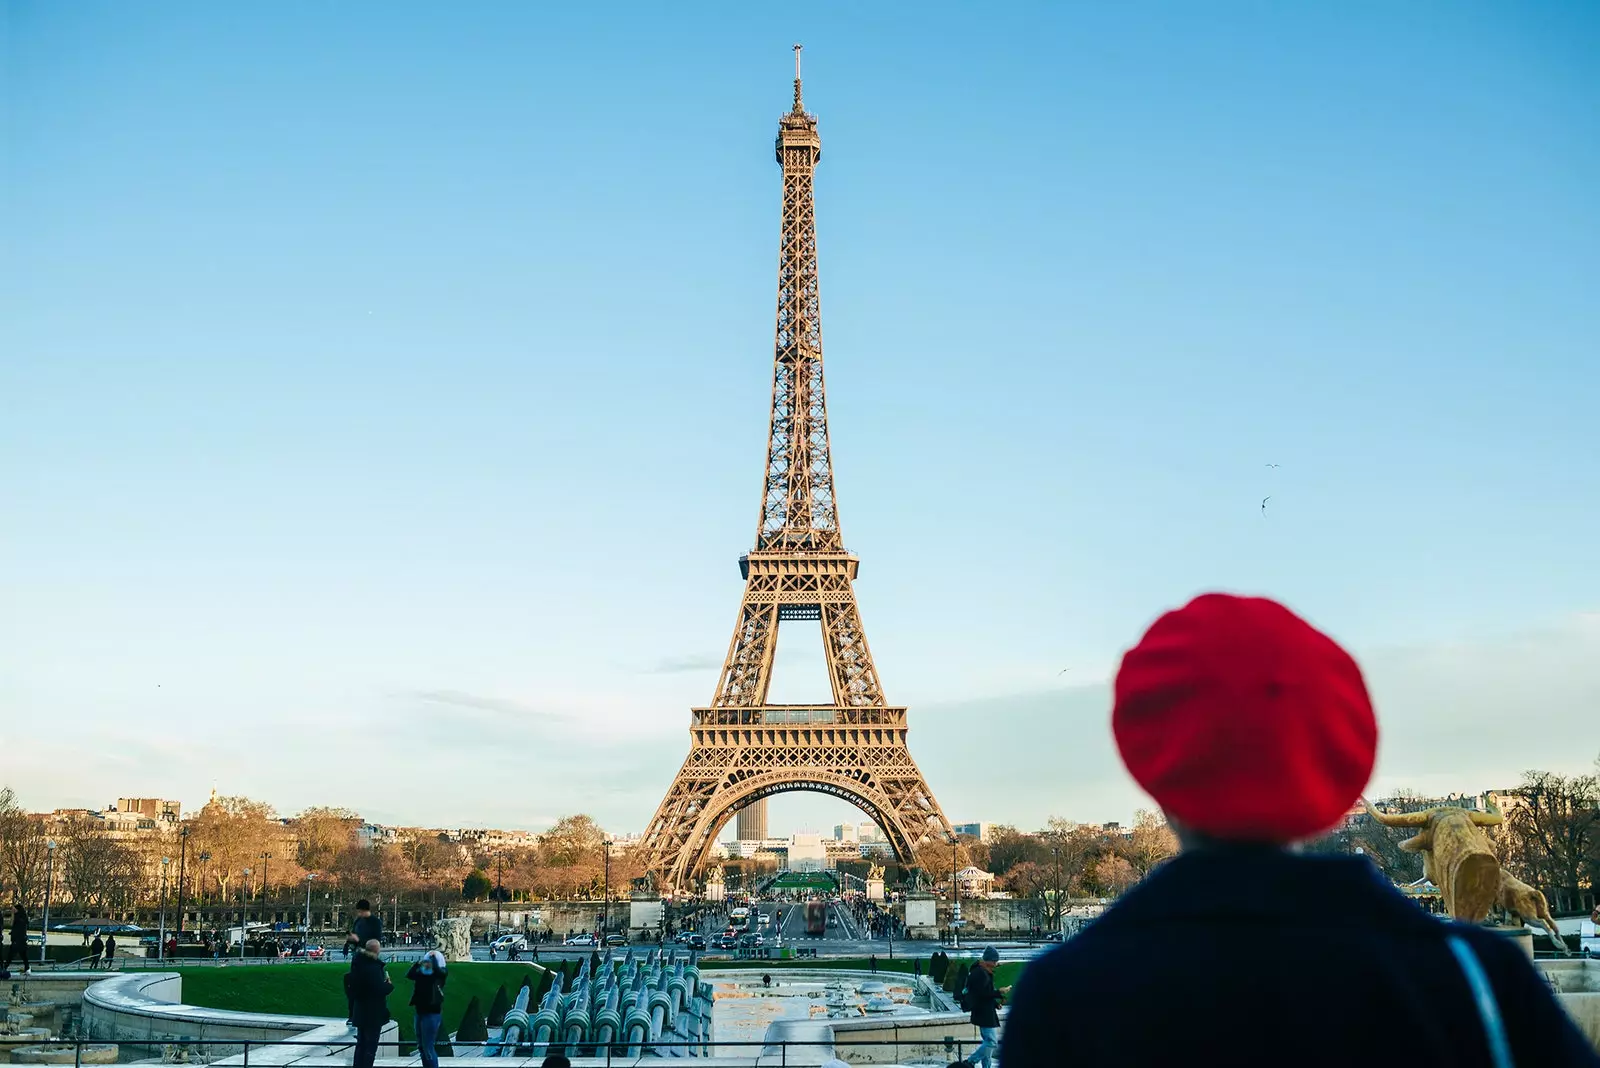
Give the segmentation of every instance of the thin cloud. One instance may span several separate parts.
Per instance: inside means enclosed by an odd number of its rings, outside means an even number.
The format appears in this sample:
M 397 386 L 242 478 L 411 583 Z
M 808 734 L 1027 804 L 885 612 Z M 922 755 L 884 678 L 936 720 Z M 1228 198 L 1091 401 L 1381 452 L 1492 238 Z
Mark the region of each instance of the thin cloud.
M 691 655 L 665 658 L 645 670 L 641 673 L 656 675 L 679 674 L 714 670 L 721 667 L 722 659 L 707 655 Z
M 483 696 L 455 690 L 414 691 L 411 696 L 426 702 L 499 713 L 504 715 L 527 716 L 566 721 L 574 718 L 566 714 L 516 700 Z

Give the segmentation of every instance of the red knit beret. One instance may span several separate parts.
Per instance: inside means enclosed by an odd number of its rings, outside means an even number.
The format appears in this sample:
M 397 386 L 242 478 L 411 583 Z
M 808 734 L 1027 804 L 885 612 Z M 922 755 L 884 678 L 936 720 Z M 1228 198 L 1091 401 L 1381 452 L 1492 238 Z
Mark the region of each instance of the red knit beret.
M 1271 600 L 1212 593 L 1162 616 L 1124 657 L 1115 682 L 1113 728 L 1120 754 L 1130 773 L 1171 818 L 1199 832 L 1229 840 L 1284 842 L 1311 837 L 1334 826 L 1367 786 L 1376 756 L 1377 728 L 1373 708 L 1358 665 L 1342 647 L 1283 606 Z

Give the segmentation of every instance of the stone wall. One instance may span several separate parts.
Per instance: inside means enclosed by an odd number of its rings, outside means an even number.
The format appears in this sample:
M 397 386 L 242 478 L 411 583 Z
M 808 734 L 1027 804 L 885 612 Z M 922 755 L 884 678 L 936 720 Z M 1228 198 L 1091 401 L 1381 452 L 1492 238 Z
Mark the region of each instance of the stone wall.
M 163 1045 L 180 1040 L 199 1040 L 205 1045 L 192 1056 L 215 1063 L 219 1059 L 242 1055 L 248 1043 L 250 1062 L 264 1065 L 287 1064 L 306 1059 L 348 1059 L 353 1049 L 354 1030 L 341 1020 L 322 1017 L 240 1012 L 185 1005 L 181 1003 L 181 976 L 178 972 L 149 972 L 103 975 L 83 992 L 80 1025 L 84 1038 L 133 1046 L 157 1057 Z M 399 1034 L 396 1023 L 386 1024 L 381 1042 L 395 1042 Z M 291 1046 L 273 1045 L 288 1040 L 298 1043 Z

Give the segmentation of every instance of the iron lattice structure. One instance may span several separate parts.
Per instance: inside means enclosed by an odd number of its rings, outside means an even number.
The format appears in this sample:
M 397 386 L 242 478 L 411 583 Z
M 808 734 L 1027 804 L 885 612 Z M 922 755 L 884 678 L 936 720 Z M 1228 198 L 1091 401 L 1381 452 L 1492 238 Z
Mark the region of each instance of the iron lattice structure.
M 692 709 L 691 749 L 644 835 L 647 865 L 663 887 L 684 891 L 697 876 L 718 833 L 736 811 L 780 792 L 803 789 L 833 794 L 861 808 L 882 828 L 900 861 L 913 862 L 915 845 L 933 836 L 948 840 L 953 831 L 908 749 L 907 708 L 888 705 L 865 637 L 853 589 L 860 561 L 843 546 L 836 505 L 824 389 L 813 178 L 821 152 L 816 118 L 803 109 L 797 45 L 793 109 L 780 119 L 775 152 L 784 177 L 772 402 L 759 526 L 754 550 L 739 560 L 745 587 L 739 617 L 710 707 Z M 788 705 L 768 703 L 771 673 L 780 622 L 820 621 L 832 688 L 832 704 Z

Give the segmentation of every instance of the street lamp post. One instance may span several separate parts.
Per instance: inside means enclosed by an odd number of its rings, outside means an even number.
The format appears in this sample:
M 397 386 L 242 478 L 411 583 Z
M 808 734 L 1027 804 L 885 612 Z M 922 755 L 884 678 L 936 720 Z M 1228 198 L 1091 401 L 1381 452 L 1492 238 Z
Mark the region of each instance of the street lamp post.
M 46 843 L 47 853 L 47 874 L 42 926 L 41 949 L 40 962 L 45 964 L 47 952 L 51 895 L 53 884 L 53 857 L 56 846 L 56 842 L 52 839 L 47 839 Z
M 604 880 L 602 922 L 602 943 L 609 930 L 609 849 L 610 843 L 608 837 L 603 840 L 604 864 Z
M 158 942 L 158 960 L 165 960 L 165 896 L 167 885 L 168 866 L 171 858 L 163 856 L 161 860 L 160 911 Z
M 501 923 L 501 906 L 503 894 L 503 853 L 496 852 L 497 875 L 495 896 L 496 902 L 496 929 L 495 934 L 498 938 Z
M 184 922 L 183 901 L 185 877 L 186 856 L 187 842 L 189 834 L 189 827 L 185 825 L 180 828 L 180 869 L 178 879 L 176 910 L 176 927 L 177 939 L 181 944 Z
M 305 914 L 304 919 L 304 941 L 309 945 L 310 935 L 311 903 L 312 883 L 316 877 L 316 873 L 307 873 Z
M 959 886 L 957 874 L 958 840 L 953 833 L 950 840 L 952 847 L 952 919 L 951 926 L 953 947 L 959 950 L 959 929 L 961 918 L 959 895 Z
M 261 891 L 262 906 L 261 911 L 263 921 L 268 923 L 272 922 L 267 914 L 269 889 L 268 881 L 269 863 L 273 855 L 269 852 L 263 852 L 259 855 L 262 862 L 262 871 L 263 879 Z
M 245 942 L 247 930 L 247 919 L 246 915 L 247 901 L 246 895 L 249 878 L 252 873 L 250 868 L 244 868 L 243 873 L 243 879 L 241 880 L 240 915 L 241 928 L 240 935 L 240 959 L 243 960 L 245 956 Z
M 1065 938 L 1064 930 L 1063 913 L 1061 903 L 1061 874 L 1060 851 L 1059 846 L 1052 846 L 1054 895 L 1051 905 L 1051 912 L 1055 915 L 1057 929 Z

